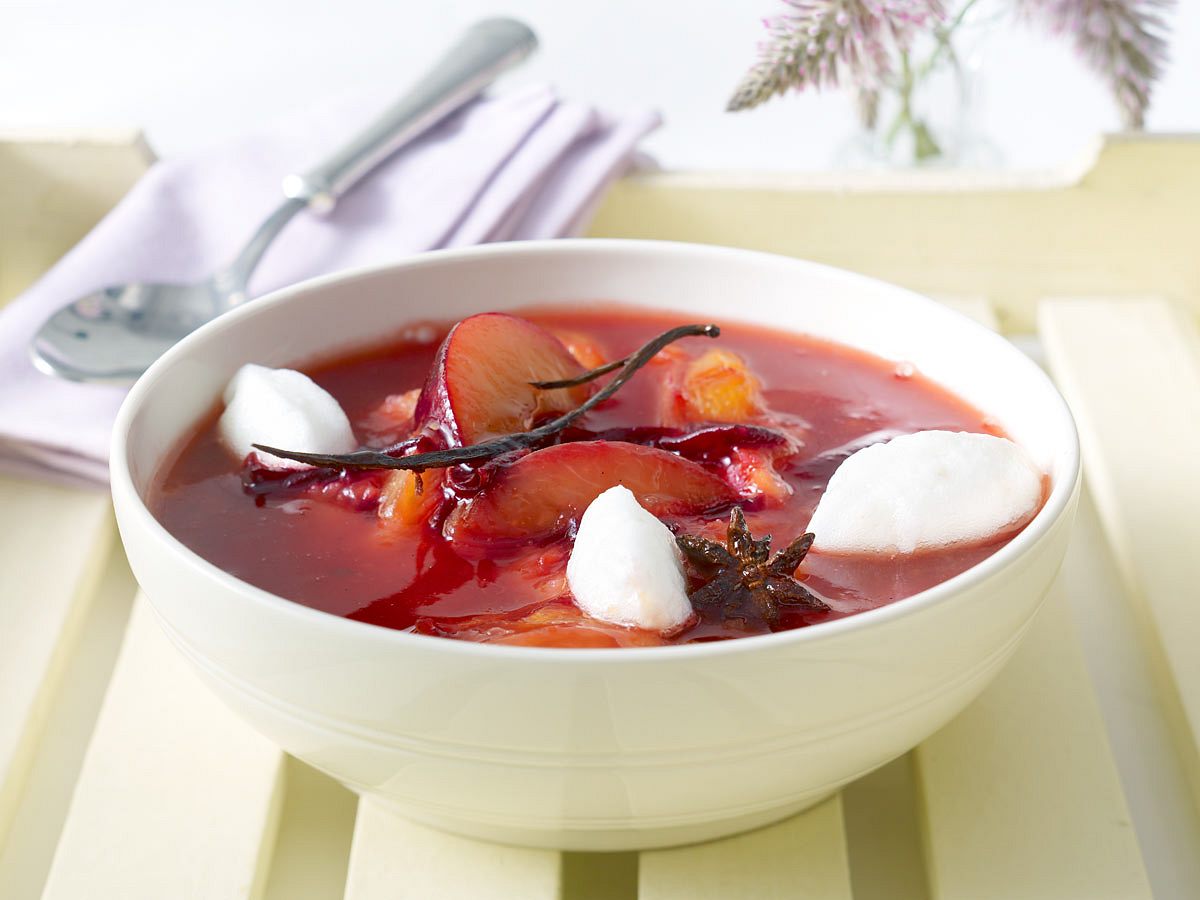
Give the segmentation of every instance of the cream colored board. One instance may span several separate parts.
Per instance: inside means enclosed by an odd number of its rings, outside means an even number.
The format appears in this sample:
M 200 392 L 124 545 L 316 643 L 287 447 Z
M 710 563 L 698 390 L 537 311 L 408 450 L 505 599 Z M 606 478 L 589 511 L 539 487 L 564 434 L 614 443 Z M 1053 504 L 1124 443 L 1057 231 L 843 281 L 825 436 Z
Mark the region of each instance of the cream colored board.
M 274 840 L 281 797 L 283 753 L 227 710 L 194 675 L 166 637 L 144 599 L 139 597 L 79 778 L 43 896 L 48 900 L 237 900 L 261 897 Z
M 934 295 L 936 300 L 992 330 L 1000 330 L 1001 324 L 994 305 L 986 297 L 969 297 Z
M 1150 649 L 1140 637 L 1135 612 L 1106 539 L 1090 490 L 1084 491 L 1072 541 L 1062 571 L 1072 615 L 1105 722 L 1154 896 L 1165 898 L 1200 898 L 1200 813 L 1193 801 L 1184 767 L 1170 730 L 1167 700 L 1157 686 Z
M 0 131 L 0 305 L 17 294 L 64 254 L 114 206 L 149 165 L 153 157 L 137 131 L 54 133 Z
M 811 259 L 869 274 L 928 293 L 985 294 L 997 305 L 1006 331 L 1033 331 L 1038 300 L 1048 293 L 1151 292 L 1188 302 L 1200 312 L 1200 253 L 1196 253 L 1195 212 L 1200 206 L 1200 136 L 1144 135 L 1110 136 L 1082 163 L 1045 175 L 926 170 L 871 174 L 849 172 L 796 175 L 777 173 L 646 173 L 624 179 L 607 195 L 589 232 L 594 236 L 666 239 L 733 245 Z
M 72 642 L 54 689 L 6 840 L 0 846 L 0 897 L 9 900 L 40 897 L 83 760 L 119 651 L 137 587 L 119 543 L 112 540 L 98 582 L 88 595 L 81 621 L 72 626 L 80 637 Z
M 0 478 L 0 641 L 4 642 L 0 655 L 0 846 L 4 840 L 24 788 L 25 780 L 62 671 L 80 636 L 79 627 L 116 535 L 107 494 Z
M 1179 752 L 1184 760 L 1196 799 L 1200 802 L 1200 628 L 1200 465 L 1196 462 L 1200 443 L 1200 342 L 1193 319 L 1163 300 L 1105 299 L 1047 300 L 1040 315 L 1041 329 L 1052 368 L 1075 413 L 1097 509 L 1156 663 L 1160 690 L 1167 699 Z
M 926 862 L 932 898 L 939 900 L 1138 900 L 1151 897 L 1140 851 L 1061 586 L 1054 588 L 1009 665 L 973 705 L 915 751 L 920 801 L 924 814 Z
M 350 858 L 345 900 L 474 900 L 485 897 L 511 897 L 526 900 L 556 900 L 560 896 L 561 856 L 558 852 L 496 845 L 447 834 L 402 819 L 369 799 L 360 800 Z
M 850 899 L 852 895 L 840 794 L 834 796 L 816 807 L 776 825 L 711 843 L 641 853 L 639 868 L 639 900 L 725 900 L 735 897 L 745 900 L 829 900 Z

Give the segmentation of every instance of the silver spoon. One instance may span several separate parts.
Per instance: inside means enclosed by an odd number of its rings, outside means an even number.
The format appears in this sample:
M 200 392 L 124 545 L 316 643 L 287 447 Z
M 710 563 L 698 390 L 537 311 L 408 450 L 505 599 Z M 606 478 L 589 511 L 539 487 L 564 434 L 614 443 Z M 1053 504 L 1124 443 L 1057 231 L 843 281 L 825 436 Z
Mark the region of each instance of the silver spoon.
M 71 380 L 123 384 L 132 382 L 175 342 L 208 321 L 247 300 L 247 282 L 270 243 L 296 214 L 307 207 L 323 213 L 360 179 L 400 147 L 479 94 L 493 79 L 527 57 L 537 47 L 536 35 L 525 25 L 512 19 L 489 19 L 471 26 L 426 76 L 362 133 L 325 162 L 305 174 L 287 176 L 283 183 L 284 202 L 264 221 L 235 259 L 206 280 L 195 284 L 136 283 L 105 288 L 77 300 L 49 317 L 30 344 L 34 362 L 41 371 Z

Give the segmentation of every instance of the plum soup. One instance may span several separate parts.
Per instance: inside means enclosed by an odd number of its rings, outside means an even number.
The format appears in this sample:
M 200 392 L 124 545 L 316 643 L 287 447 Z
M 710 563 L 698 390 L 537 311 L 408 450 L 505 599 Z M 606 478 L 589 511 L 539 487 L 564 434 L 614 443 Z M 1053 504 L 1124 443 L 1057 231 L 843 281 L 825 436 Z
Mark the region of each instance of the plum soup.
M 206 560 L 254 586 L 333 615 L 440 638 L 531 646 L 596 648 L 667 645 L 738 638 L 813 625 L 894 603 L 965 571 L 1011 540 L 1041 507 L 1047 484 L 988 416 L 925 377 L 912 366 L 810 336 L 731 322 L 682 326 L 680 314 L 595 305 L 585 311 L 551 306 L 410 325 L 386 343 L 329 359 L 293 361 L 300 373 L 247 367 L 164 465 L 152 488 L 149 507 L 170 533 Z M 941 539 L 889 498 L 902 489 L 949 504 L 982 504 L 973 530 Z M 985 506 L 1020 494 L 1019 504 L 991 512 Z M 843 463 L 825 508 L 809 524 Z M 932 435 L 919 446 L 901 436 Z

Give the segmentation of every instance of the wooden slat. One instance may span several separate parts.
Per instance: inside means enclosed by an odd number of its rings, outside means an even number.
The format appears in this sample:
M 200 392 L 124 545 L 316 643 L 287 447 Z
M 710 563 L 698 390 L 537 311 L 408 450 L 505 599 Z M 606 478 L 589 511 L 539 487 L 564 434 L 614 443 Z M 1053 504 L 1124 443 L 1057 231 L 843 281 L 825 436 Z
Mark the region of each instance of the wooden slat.
M 852 897 L 840 794 L 816 807 L 776 825 L 711 843 L 641 853 L 639 871 L 639 900 L 727 900 L 734 897 L 749 900 L 772 898 L 792 900 L 848 900 Z
M 450 835 L 406 821 L 367 798 L 360 801 L 353 839 L 345 900 L 474 900 L 485 897 L 511 897 L 523 900 L 557 900 L 560 894 L 561 855 L 554 851 L 508 847 Z
M 1155 898 L 1200 898 L 1200 813 L 1192 799 L 1182 758 L 1175 750 L 1165 700 L 1157 686 L 1149 645 L 1140 638 L 1133 606 L 1103 532 L 1090 490 L 1084 490 L 1073 538 L 1062 571 L 1072 615 L 1104 719 Z
M 120 544 L 112 541 L 101 576 L 85 605 L 85 614 L 77 629 L 82 637 L 72 643 L 40 735 L 6 841 L 0 849 L 0 898 L 40 898 L 83 760 L 118 655 L 137 587 Z
M 80 625 L 116 535 L 107 494 L 0 478 L 0 616 L 0 842 L 2 846 L 20 800 L 32 758 L 65 664 L 80 636 Z
M 973 705 L 915 751 L 920 795 L 924 813 L 927 868 L 933 898 L 994 900 L 1136 900 L 1151 896 L 1137 843 L 1099 713 L 1061 589 L 1055 588 L 1009 665 Z
M 1167 699 L 1178 748 L 1188 770 L 1195 798 L 1200 803 L 1200 520 L 1200 343 L 1194 322 L 1163 300 L 1047 300 L 1041 311 L 1040 324 L 1052 367 L 1077 419 L 1092 489 L 1101 520 L 1156 661 L 1160 689 Z
M 260 897 L 277 823 L 283 753 L 235 717 L 203 686 L 165 637 L 143 597 L 138 599 L 84 764 L 44 894 L 45 900 L 217 900 Z

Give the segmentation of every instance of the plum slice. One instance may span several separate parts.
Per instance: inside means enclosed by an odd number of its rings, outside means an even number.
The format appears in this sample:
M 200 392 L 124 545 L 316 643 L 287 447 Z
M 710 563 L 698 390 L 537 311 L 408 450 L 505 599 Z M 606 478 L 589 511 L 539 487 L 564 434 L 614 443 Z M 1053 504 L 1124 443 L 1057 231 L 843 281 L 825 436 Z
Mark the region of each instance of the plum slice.
M 414 411 L 414 419 L 422 430 L 440 433 L 449 446 L 465 446 L 529 429 L 536 420 L 568 411 L 582 404 L 591 394 L 590 385 L 539 391 L 530 382 L 572 379 L 585 370 L 553 334 L 527 320 L 501 313 L 486 313 L 468 317 L 454 326 L 442 343 Z
M 496 469 L 481 492 L 455 510 L 445 524 L 445 535 L 460 545 L 516 544 L 546 540 L 562 534 L 600 493 L 618 484 L 629 488 L 645 508 L 657 516 L 688 515 L 719 508 L 737 500 L 739 496 L 724 480 L 701 465 L 660 449 L 622 442 L 596 441 L 560 444 L 530 453 L 508 466 Z
M 588 432 L 566 433 L 567 437 L 574 440 L 619 440 L 670 451 L 686 459 L 718 467 L 727 483 L 744 499 L 761 504 L 777 504 L 793 494 L 791 487 L 777 469 L 777 463 L 794 457 L 804 444 L 790 433 L 758 425 L 738 424 L 706 425 L 688 432 L 660 426 L 641 426 L 613 429 L 590 436 Z

